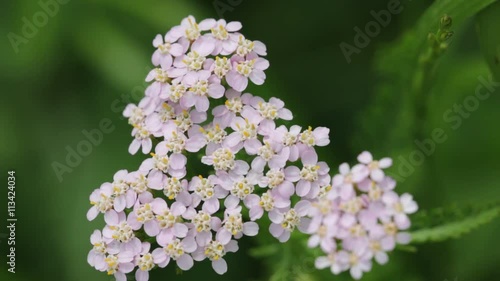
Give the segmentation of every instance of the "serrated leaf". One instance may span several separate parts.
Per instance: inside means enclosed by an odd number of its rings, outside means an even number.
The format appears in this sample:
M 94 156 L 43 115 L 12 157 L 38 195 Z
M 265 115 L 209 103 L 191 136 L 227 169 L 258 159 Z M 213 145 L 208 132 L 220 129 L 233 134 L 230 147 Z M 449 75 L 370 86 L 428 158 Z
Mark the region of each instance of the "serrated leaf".
M 412 244 L 418 244 L 428 242 L 438 242 L 459 237 L 482 225 L 491 221 L 497 217 L 500 213 L 500 207 L 496 206 L 490 209 L 487 209 L 477 214 L 469 216 L 462 220 L 447 223 L 429 228 L 425 228 L 414 232 L 412 232 Z

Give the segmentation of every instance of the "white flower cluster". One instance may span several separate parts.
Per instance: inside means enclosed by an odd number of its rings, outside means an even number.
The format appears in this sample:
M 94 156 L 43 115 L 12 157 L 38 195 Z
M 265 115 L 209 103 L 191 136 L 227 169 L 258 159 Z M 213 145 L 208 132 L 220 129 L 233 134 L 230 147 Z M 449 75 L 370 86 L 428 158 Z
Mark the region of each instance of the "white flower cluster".
M 374 255 L 379 263 L 384 261 L 383 253 L 393 249 L 395 241 L 404 242 L 406 236 L 397 232 L 410 226 L 405 213 L 416 211 L 416 206 L 407 194 L 399 198 L 393 191 L 394 183 L 380 170 L 388 166 L 388 159 L 356 165 L 351 172 L 347 166 L 341 166 L 342 175 L 331 178 L 328 164 L 319 161 L 314 147 L 329 145 L 329 129 L 278 125 L 279 120 L 293 120 L 292 112 L 284 107 L 284 102 L 276 98 L 267 100 L 244 92 L 249 80 L 258 85 L 263 84 L 269 62 L 260 56 L 267 55 L 264 43 L 249 40 L 239 33 L 241 23 L 209 19 L 199 22 L 190 16 L 164 36 L 158 35 L 153 42 L 155 49 L 151 62 L 156 66 L 145 79 L 151 83 L 139 105 L 128 105 L 124 112 L 133 128 L 133 140 L 128 151 L 133 155 L 142 147 L 142 152 L 151 154 L 135 172 L 123 170 L 116 173 L 111 183 L 104 183 L 89 196 L 92 206 L 87 215 L 90 221 L 102 213 L 107 224 L 102 231 L 96 230 L 91 237 L 92 248 L 87 261 L 99 271 L 104 271 L 122 281 L 126 280 L 126 274 L 135 271 L 137 281 L 149 280 L 149 271 L 156 267 L 164 268 L 173 260 L 181 270 L 190 270 L 195 261 L 210 260 L 215 271 L 220 274 L 227 272 L 226 253 L 238 251 L 237 240 L 244 236 L 256 236 L 260 230 L 257 222 L 266 212 L 272 223 L 268 231 L 281 242 L 286 242 L 295 229 L 311 234 L 310 247 L 320 246 L 330 256 L 318 259 L 318 268 L 330 265 L 335 274 L 350 268 L 355 277 L 368 270 L 368 262 Z M 201 162 L 211 167 L 213 173 L 204 177 L 187 169 L 189 153 L 202 153 Z M 157 142 L 152 154 L 153 142 Z M 369 159 L 364 153 L 363 161 Z

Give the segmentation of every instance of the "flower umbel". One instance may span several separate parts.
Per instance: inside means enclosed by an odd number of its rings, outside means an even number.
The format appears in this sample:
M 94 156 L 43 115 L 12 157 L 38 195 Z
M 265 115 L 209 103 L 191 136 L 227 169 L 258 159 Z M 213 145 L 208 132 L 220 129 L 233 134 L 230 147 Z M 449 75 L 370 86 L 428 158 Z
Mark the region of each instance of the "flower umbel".
M 119 170 L 114 176 L 112 182 L 103 184 L 90 195 L 91 207 L 86 216 L 91 221 L 102 213 L 107 226 L 91 235 L 92 249 L 88 256 L 88 263 L 98 270 L 115 276 L 118 281 L 124 281 L 133 270 L 138 281 L 147 281 L 151 270 L 165 267 L 173 260 L 181 270 L 190 270 L 196 261 L 209 260 L 216 273 L 223 274 L 229 269 L 225 257 L 238 250 L 238 240 L 245 236 L 254 236 L 259 234 L 259 221 L 266 213 L 271 222 L 269 233 L 284 244 L 296 230 L 309 234 L 309 248 L 319 247 L 326 254 L 315 261 L 316 268 L 330 267 L 334 275 L 348 270 L 356 280 L 371 269 L 373 259 L 381 265 L 387 262 L 388 254 L 396 245 L 409 243 L 409 235 L 405 232 L 410 226 L 409 215 L 419 209 L 410 194 L 399 195 L 394 192 L 395 182 L 382 171 L 393 163 L 388 157 L 375 161 L 370 153 L 364 151 L 358 158 L 360 163 L 351 168 L 346 164 L 340 165 L 340 174 L 331 176 L 328 164 L 320 160 L 315 148 L 328 145 L 330 129 L 324 127 L 314 128 L 294 125 L 289 128 L 280 123 L 294 119 L 282 100 L 273 97 L 268 100 L 245 92 L 249 82 L 262 86 L 266 78 L 265 71 L 269 66 L 266 47 L 262 42 L 250 40 L 240 33 L 241 23 L 210 19 L 199 22 L 190 15 L 164 35 L 154 37 L 153 68 L 145 79 L 150 84 L 138 105 L 128 104 L 123 113 L 133 128 L 129 153 L 134 154 L 140 150 L 149 156 L 136 171 Z M 210 172 L 204 175 L 187 165 L 196 159 L 189 154 L 196 154 Z

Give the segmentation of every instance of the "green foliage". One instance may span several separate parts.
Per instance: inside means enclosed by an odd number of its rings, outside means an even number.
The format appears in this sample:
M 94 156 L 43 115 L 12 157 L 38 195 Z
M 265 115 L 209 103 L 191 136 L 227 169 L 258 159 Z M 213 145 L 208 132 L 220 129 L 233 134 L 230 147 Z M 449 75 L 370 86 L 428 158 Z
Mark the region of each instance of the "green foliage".
M 482 51 L 488 64 L 496 79 L 496 81 L 500 81 L 500 36 L 498 36 L 498 28 L 500 25 L 500 2 L 496 2 L 478 14 L 477 19 L 477 31 Z
M 492 204 L 480 206 L 469 206 L 464 208 L 460 208 L 456 206 L 452 206 L 447 208 L 440 208 L 429 211 L 421 211 L 415 219 L 415 226 L 416 230 L 412 232 L 412 244 L 419 244 L 429 242 L 439 242 L 449 239 L 458 238 L 476 228 L 482 225 L 490 222 L 500 214 L 500 204 Z
M 373 146 L 382 152 L 394 154 L 399 150 L 405 150 L 412 140 L 414 128 L 419 128 L 421 123 L 425 122 L 425 116 L 418 116 L 415 111 L 415 101 L 419 104 L 426 102 L 429 84 L 431 79 L 423 79 L 423 75 L 432 76 L 433 66 L 437 61 L 432 61 L 430 66 L 425 66 L 420 63 L 421 57 L 427 53 L 429 33 L 438 30 L 441 17 L 446 14 L 452 18 L 455 28 L 468 19 L 496 0 L 457 1 L 449 0 L 441 0 L 434 3 L 421 17 L 415 26 L 394 43 L 380 49 L 376 55 L 374 64 L 380 83 L 376 86 L 373 104 L 368 109 L 366 113 L 362 114 L 361 123 L 362 129 L 356 140 L 356 146 L 365 146 L 367 141 L 371 141 Z M 387 127 L 387 121 L 391 119 L 391 124 Z

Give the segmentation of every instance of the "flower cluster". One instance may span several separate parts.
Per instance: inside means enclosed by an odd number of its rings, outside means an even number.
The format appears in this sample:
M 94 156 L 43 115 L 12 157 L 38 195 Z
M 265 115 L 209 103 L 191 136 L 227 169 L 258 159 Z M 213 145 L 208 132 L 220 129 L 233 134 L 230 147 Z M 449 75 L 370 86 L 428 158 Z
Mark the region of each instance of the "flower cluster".
M 191 15 L 163 36 L 159 35 L 152 42 L 156 49 L 151 59 L 155 67 L 145 79 L 151 83 L 138 105 L 130 104 L 123 111 L 133 129 L 129 153 L 136 154 L 142 146 L 142 153 L 151 155 L 134 171 L 120 170 L 114 176 L 112 182 L 104 183 L 90 195 L 92 206 L 86 215 L 90 221 L 103 213 L 106 226 L 101 230 L 96 230 L 91 237 L 93 247 L 88 256 L 88 263 L 98 270 L 113 275 L 120 281 L 126 280 L 126 274 L 134 272 L 138 281 L 148 281 L 150 269 L 166 267 L 172 260 L 182 270 L 190 270 L 195 261 L 210 260 L 213 268 L 219 275 L 227 272 L 226 254 L 238 250 L 237 240 L 245 236 L 256 236 L 259 231 L 258 220 L 267 215 L 271 222 L 269 232 L 281 242 L 286 242 L 295 229 L 311 234 L 310 247 L 320 246 L 330 256 L 318 259 L 318 268 L 330 264 L 336 273 L 349 269 L 356 278 L 367 269 L 371 258 L 384 263 L 385 252 L 391 250 L 396 242 L 408 242 L 407 235 L 397 232 L 410 226 L 406 214 L 417 210 L 409 194 L 399 197 L 392 190 L 396 184 L 381 171 L 390 165 L 390 160 L 373 161 L 367 152 L 360 156 L 361 164 L 350 169 L 345 165 L 341 166 L 341 175 L 331 178 L 328 164 L 319 160 L 315 148 L 329 144 L 329 129 L 279 125 L 280 120 L 293 120 L 293 114 L 279 98 L 264 99 L 245 92 L 249 80 L 256 85 L 263 85 L 269 63 L 264 57 L 267 49 L 262 42 L 249 40 L 240 33 L 241 23 L 210 19 L 198 22 Z M 206 175 L 199 175 L 187 167 L 189 154 L 201 154 L 201 161 L 211 172 Z
M 390 167 L 392 163 L 391 158 L 384 158 L 379 161 L 375 160 L 369 152 L 364 152 L 357 157 L 360 163 L 350 168 L 346 162 L 340 166 L 340 174 L 333 176 L 331 189 L 319 196 L 317 200 L 313 202 L 310 211 L 311 222 L 308 229 L 311 236 L 308 242 L 309 247 L 319 247 L 327 255 L 317 258 L 315 265 L 319 269 L 330 268 L 334 275 L 349 270 L 352 277 L 359 280 L 364 273 L 371 270 L 373 260 L 382 265 L 388 262 L 387 252 L 394 250 L 396 244 L 409 244 L 411 235 L 402 231 L 407 230 L 410 226 L 408 215 L 417 211 L 418 207 L 410 194 L 399 195 L 393 191 L 396 185 L 394 180 L 384 174 L 383 169 Z

